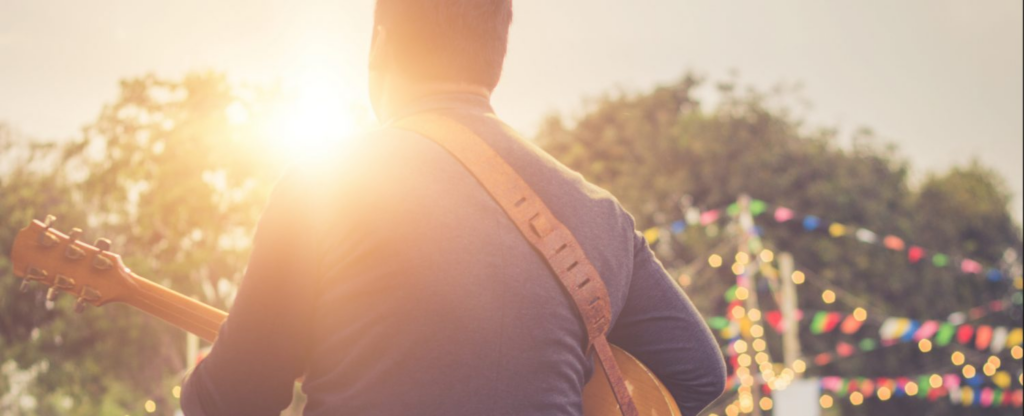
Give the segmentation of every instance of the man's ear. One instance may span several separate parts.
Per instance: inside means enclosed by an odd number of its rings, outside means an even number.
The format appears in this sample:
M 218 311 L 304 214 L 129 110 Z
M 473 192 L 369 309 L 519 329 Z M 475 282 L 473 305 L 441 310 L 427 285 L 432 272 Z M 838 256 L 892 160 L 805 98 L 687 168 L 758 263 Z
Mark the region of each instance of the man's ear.
M 391 63 L 391 54 L 388 33 L 384 26 L 376 26 L 374 32 L 369 59 L 369 69 L 372 71 L 384 71 Z

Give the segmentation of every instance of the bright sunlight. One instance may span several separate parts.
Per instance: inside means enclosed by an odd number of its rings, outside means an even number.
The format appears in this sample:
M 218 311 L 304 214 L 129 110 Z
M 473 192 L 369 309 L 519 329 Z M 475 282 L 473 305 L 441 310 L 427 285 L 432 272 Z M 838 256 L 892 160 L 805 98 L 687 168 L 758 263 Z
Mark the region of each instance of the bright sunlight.
M 283 86 L 284 95 L 280 103 L 267 113 L 257 117 L 242 101 L 237 101 L 226 109 L 227 120 L 236 125 L 246 125 L 252 122 L 257 134 L 267 139 L 263 150 L 286 159 L 290 162 L 302 161 L 314 156 L 324 154 L 355 135 L 367 122 L 366 111 L 361 108 L 351 90 L 351 85 L 327 71 L 305 71 L 299 75 L 286 80 Z

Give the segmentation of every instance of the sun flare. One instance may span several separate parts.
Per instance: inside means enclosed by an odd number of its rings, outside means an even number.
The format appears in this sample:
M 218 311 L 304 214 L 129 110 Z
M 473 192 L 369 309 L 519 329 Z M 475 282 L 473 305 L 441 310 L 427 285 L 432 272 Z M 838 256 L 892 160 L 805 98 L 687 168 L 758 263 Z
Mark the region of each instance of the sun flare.
M 258 116 L 243 102 L 235 102 L 226 109 L 226 115 L 230 123 L 237 125 L 249 125 L 256 128 L 256 132 L 265 139 L 265 150 L 290 162 L 299 162 L 331 151 L 352 138 L 362 128 L 367 124 L 365 114 L 351 92 L 351 86 L 338 77 L 322 71 L 311 71 L 287 80 L 283 87 L 283 98 L 268 111 L 261 112 Z

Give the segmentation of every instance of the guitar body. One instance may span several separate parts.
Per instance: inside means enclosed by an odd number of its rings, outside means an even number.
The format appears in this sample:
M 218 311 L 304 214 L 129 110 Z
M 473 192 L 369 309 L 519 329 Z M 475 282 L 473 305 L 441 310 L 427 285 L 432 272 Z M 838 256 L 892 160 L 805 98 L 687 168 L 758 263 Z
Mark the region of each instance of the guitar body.
M 682 416 L 680 411 L 674 399 L 662 383 L 650 370 L 634 357 L 618 347 L 612 346 L 613 353 L 640 414 L 647 416 Z M 584 416 L 621 416 L 615 397 L 600 365 L 594 365 L 594 376 L 585 387 L 583 394 L 583 404 Z
M 125 303 L 210 342 L 214 341 L 227 313 L 207 305 L 132 273 L 122 262 L 120 256 L 109 251 L 109 242 L 97 243 L 95 247 L 79 241 L 81 230 L 75 230 L 66 235 L 49 227 L 52 220 L 48 218 L 46 222 L 34 221 L 18 233 L 11 252 L 13 273 L 23 280 L 22 289 L 27 289 L 29 283 L 39 283 L 49 287 L 48 298 L 54 298 L 57 293 L 69 293 L 77 298 L 77 310 L 86 305 L 99 306 L 114 302 Z M 682 416 L 679 408 L 663 384 L 638 360 L 624 351 L 612 346 L 614 356 L 641 416 Z M 604 372 L 600 365 L 595 365 L 594 375 L 583 391 L 583 404 L 584 416 L 622 416 Z

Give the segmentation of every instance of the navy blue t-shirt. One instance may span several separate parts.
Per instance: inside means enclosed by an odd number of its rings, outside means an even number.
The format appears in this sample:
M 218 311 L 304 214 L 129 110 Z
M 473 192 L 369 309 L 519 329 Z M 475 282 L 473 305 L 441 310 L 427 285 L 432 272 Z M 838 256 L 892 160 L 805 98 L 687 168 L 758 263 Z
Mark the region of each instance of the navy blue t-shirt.
M 594 367 L 584 352 L 584 328 L 572 304 L 541 256 L 536 253 L 497 204 L 455 158 L 427 138 L 387 126 L 307 166 L 298 166 L 276 187 L 255 235 L 253 253 L 238 295 L 211 353 L 191 374 L 185 385 L 181 403 L 187 415 L 277 415 L 291 403 L 294 380 L 304 376 L 302 388 L 307 396 L 306 416 L 378 416 L 581 415 L 581 392 Z M 688 298 L 673 282 L 636 230 L 632 217 L 607 193 L 507 129 L 494 115 L 486 98 L 468 94 L 448 94 L 422 99 L 404 113 L 442 112 L 474 130 L 519 172 L 577 238 L 609 289 L 614 320 L 610 340 L 643 361 L 666 385 L 686 415 L 695 416 L 724 391 L 724 361 L 715 340 Z

